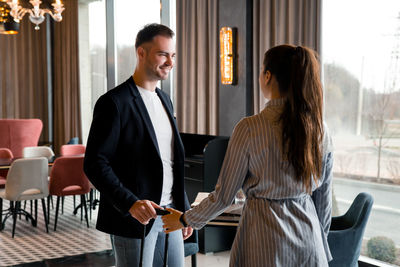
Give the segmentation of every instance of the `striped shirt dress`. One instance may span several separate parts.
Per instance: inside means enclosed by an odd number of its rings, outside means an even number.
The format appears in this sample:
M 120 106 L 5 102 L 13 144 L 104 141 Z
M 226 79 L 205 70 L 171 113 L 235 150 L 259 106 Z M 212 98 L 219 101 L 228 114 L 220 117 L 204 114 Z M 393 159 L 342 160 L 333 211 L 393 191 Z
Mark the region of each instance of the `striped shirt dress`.
M 295 179 L 293 169 L 284 158 L 281 151 L 281 127 L 277 120 L 282 111 L 285 99 L 275 99 L 268 102 L 262 112 L 256 115 L 242 119 L 236 126 L 231 136 L 219 178 L 214 191 L 198 205 L 185 213 L 185 218 L 190 226 L 196 229 L 202 228 L 210 220 L 216 217 L 232 204 L 236 194 L 241 187 L 244 191 L 246 198 L 230 257 L 230 266 L 251 267 L 270 267 L 279 266 L 286 267 L 295 266 L 314 267 L 328 266 L 328 261 L 332 258 L 328 247 L 327 236 L 331 220 L 331 209 L 332 205 L 331 188 L 333 159 L 331 138 L 325 125 L 322 144 L 323 158 L 323 172 L 317 184 L 312 181 L 312 194 L 307 193 L 304 185 Z

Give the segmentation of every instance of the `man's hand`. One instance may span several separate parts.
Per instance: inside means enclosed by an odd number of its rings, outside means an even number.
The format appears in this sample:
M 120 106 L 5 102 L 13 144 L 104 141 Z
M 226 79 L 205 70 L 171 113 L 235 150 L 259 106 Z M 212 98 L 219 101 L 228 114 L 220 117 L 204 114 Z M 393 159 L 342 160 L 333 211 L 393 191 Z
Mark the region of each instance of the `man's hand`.
M 183 240 L 185 240 L 191 236 L 193 232 L 193 228 L 189 226 L 187 227 L 182 229 Z
M 144 225 L 147 225 L 151 219 L 156 218 L 156 212 L 154 208 L 161 208 L 160 206 L 153 202 L 148 200 L 137 200 L 132 206 L 129 211 L 132 217 L 134 218 Z

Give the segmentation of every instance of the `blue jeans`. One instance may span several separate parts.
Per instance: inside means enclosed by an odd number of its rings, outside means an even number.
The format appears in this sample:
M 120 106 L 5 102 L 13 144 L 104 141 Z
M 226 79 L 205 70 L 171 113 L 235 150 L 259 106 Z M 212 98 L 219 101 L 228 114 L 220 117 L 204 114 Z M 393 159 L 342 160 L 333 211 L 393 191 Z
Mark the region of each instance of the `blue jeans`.
M 158 267 L 163 266 L 164 258 L 164 254 L 165 234 L 162 227 L 163 225 L 161 216 L 157 216 L 151 230 L 145 239 L 145 243 L 143 257 L 143 267 Z M 116 267 L 132 267 L 139 266 L 141 242 L 141 239 L 122 237 L 121 236 L 111 235 L 116 263 Z M 173 267 L 184 267 L 184 249 L 182 231 L 178 230 L 169 234 L 168 245 L 168 266 Z

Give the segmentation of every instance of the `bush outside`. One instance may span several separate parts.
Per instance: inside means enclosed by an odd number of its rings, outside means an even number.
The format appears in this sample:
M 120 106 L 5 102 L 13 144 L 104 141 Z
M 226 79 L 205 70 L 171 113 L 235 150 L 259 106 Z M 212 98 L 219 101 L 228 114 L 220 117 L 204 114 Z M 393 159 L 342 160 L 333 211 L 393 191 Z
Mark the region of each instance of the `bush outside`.
M 372 258 L 386 262 L 393 263 L 395 262 L 396 258 L 396 249 L 394 241 L 386 237 L 382 236 L 377 236 L 379 237 L 374 237 L 370 239 L 367 243 L 367 255 Z

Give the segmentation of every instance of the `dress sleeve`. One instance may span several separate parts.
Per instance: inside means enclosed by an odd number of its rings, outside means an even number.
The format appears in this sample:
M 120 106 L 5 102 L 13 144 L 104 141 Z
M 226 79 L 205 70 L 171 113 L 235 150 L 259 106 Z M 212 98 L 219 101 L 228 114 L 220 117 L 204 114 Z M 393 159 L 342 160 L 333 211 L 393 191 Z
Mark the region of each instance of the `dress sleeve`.
M 317 213 L 320 223 L 326 237 L 328 234 L 331 222 L 332 202 L 332 179 L 333 175 L 332 172 L 333 166 L 333 162 L 332 141 L 328 135 L 325 145 L 325 153 L 323 159 L 323 172 L 321 178 L 321 185 L 313 192 L 312 197 Z
M 242 119 L 235 127 L 229 142 L 227 150 L 216 186 L 214 191 L 198 205 L 185 213 L 185 218 L 189 225 L 196 229 L 202 228 L 209 220 L 213 219 L 222 213 L 225 209 L 231 205 L 238 190 L 242 187 L 248 171 L 249 157 L 249 129 L 246 119 Z

